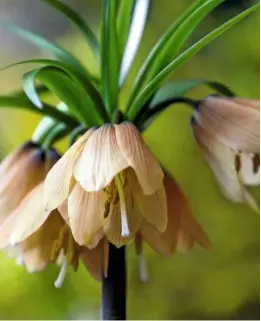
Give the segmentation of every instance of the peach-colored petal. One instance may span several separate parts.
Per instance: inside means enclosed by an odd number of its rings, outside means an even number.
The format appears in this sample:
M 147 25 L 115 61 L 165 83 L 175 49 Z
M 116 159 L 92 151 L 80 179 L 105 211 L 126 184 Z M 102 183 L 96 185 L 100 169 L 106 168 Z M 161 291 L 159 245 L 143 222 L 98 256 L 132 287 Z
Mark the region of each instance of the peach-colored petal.
M 86 268 L 90 273 L 97 281 L 101 281 L 102 271 L 103 251 L 103 242 L 101 241 L 97 247 L 91 250 L 87 249 L 88 248 L 83 248 L 82 253 L 82 259 L 84 264 Z
M 0 249 L 3 249 L 9 246 L 10 244 L 9 242 L 10 236 L 13 230 L 16 225 L 17 219 L 17 212 L 15 212 L 8 216 L 0 226 Z
M 134 202 L 137 203 L 140 212 L 145 220 L 152 225 L 161 232 L 164 232 L 167 226 L 168 217 L 167 208 L 167 202 L 165 190 L 163 183 L 152 195 L 144 195 L 141 189 L 133 171 L 129 169 L 127 172 L 127 184 L 129 184 L 134 197 Z
M 54 244 L 59 235 L 59 233 L 64 224 L 63 220 L 58 212 L 52 212 L 42 226 L 38 229 L 29 237 L 19 245 L 20 248 L 23 254 L 24 263 L 27 268 L 29 272 L 34 272 L 43 270 L 51 260 L 51 256 Z
M 43 183 L 36 187 L 25 197 L 21 203 L 11 215 L 13 215 L 17 217 L 16 225 L 11 234 L 9 241 L 12 245 L 13 244 L 19 243 L 24 240 L 36 231 L 46 220 L 50 213 L 44 211 L 42 207 L 43 191 Z
M 117 143 L 114 126 L 110 124 L 106 124 L 96 130 L 89 140 L 76 163 L 74 173 L 75 178 L 86 191 L 92 192 L 101 190 L 109 184 L 115 176 L 128 166 L 128 164 L 122 156 Z
M 162 233 L 158 232 L 152 225 L 143 221 L 140 233 L 142 237 L 146 240 L 151 247 L 160 254 L 168 256 L 176 250 L 182 251 L 187 250 L 193 246 L 194 242 L 197 242 L 207 249 L 210 247 L 210 242 L 200 226 L 190 213 L 190 208 L 187 200 L 184 194 L 178 185 L 167 173 L 164 178 L 164 184 L 167 196 L 168 214 L 168 221 L 166 230 Z
M 197 118 L 201 126 L 207 131 L 218 137 L 225 145 L 235 150 L 252 153 L 259 153 L 260 147 L 260 113 L 259 109 L 246 106 L 236 102 L 232 99 L 226 98 L 209 97 L 200 104 L 199 111 Z
M 1 179 L 5 174 L 6 176 L 7 171 L 11 169 L 15 166 L 19 166 L 18 162 L 19 163 L 22 162 L 29 157 L 32 152 L 40 148 L 39 147 L 38 145 L 33 143 L 34 142 L 26 142 L 26 143 L 16 149 L 3 160 L 0 165 L 0 175 Z
M 80 153 L 84 147 L 87 141 L 94 131 L 94 129 L 90 129 L 77 141 L 76 141 L 57 163 L 51 169 L 46 178 L 44 186 L 44 207 L 47 212 L 49 212 L 58 207 L 68 197 L 70 189 L 73 172 L 74 165 Z
M 0 225 L 9 214 L 18 206 L 21 201 L 26 195 L 29 192 L 44 179 L 45 175 L 45 163 L 44 152 L 40 150 L 33 150 L 25 157 L 19 162 L 7 171 L 7 173 L 1 177 L 0 186 Z
M 115 129 L 118 146 L 119 146 L 121 153 L 127 162 L 129 166 L 133 168 L 139 181 L 141 188 L 142 186 L 143 193 L 149 195 L 154 193 L 162 184 L 164 175 L 162 170 L 158 162 L 154 156 L 145 143 L 141 135 L 135 126 L 129 122 L 125 122 L 118 125 L 115 125 Z
M 216 137 L 212 135 L 199 125 L 194 124 L 193 127 L 195 135 L 199 145 L 203 152 L 205 159 L 215 175 L 216 178 L 224 195 L 230 200 L 237 203 L 245 202 L 255 211 L 259 211 L 257 204 L 253 197 L 247 189 L 241 184 L 237 173 L 236 166 L 236 156 L 232 150 L 224 145 L 216 139 Z
M 255 186 L 259 186 L 260 184 L 260 162 L 259 155 L 258 155 L 242 153 L 236 156 L 238 160 L 238 175 L 241 182 L 245 185 Z
M 68 208 L 68 200 L 65 200 L 57 209 L 61 216 L 68 225 L 69 225 L 69 221 Z
M 111 204 L 109 214 L 106 220 L 104 227 L 104 232 L 109 242 L 113 244 L 118 248 L 129 243 L 133 239 L 141 224 L 142 217 L 140 213 L 136 204 L 135 205 L 129 194 L 127 197 L 127 219 L 129 232 L 129 236 L 125 237 L 122 236 L 122 224 L 121 211 L 119 202 Z
M 87 192 L 81 188 L 81 186 L 77 183 L 74 188 L 68 200 L 68 206 L 69 224 L 71 228 L 74 238 L 79 245 L 88 245 L 95 246 L 92 242 L 98 243 L 99 239 L 97 241 L 96 237 L 97 233 L 102 229 L 104 217 L 103 216 L 104 212 L 105 194 L 103 191 L 99 192 Z

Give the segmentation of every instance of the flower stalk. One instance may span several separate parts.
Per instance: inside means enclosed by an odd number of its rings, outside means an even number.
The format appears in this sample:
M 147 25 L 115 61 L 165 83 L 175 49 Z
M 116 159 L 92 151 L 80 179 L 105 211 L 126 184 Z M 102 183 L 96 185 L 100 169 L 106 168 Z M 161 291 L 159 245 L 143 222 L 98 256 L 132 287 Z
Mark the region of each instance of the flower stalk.
M 126 287 L 127 289 L 126 280 L 126 273 L 125 250 L 125 246 L 118 248 L 111 244 L 109 244 L 109 258 L 108 273 L 107 278 L 103 272 L 102 279 L 102 285 L 101 308 L 101 320 L 126 320 Z

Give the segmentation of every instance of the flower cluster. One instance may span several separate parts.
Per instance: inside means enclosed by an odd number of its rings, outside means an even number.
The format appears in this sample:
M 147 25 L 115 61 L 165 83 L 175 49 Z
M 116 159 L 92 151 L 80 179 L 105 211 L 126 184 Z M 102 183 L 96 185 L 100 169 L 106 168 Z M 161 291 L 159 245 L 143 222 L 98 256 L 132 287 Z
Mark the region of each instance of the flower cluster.
M 188 250 L 196 243 L 209 250 L 210 242 L 199 224 L 191 214 L 189 203 L 181 189 L 173 179 L 160 165 L 147 146 L 140 133 L 131 122 L 123 122 L 119 124 L 106 124 L 98 128 L 90 128 L 60 157 L 54 149 L 43 150 L 39 145 L 32 143 L 25 144 L 5 159 L 0 168 L 1 177 L 0 192 L 0 247 L 17 258 L 17 262 L 26 266 L 29 272 L 40 271 L 53 261 L 62 267 L 55 285 L 60 287 L 66 274 L 67 265 L 71 265 L 76 270 L 81 260 L 95 278 L 99 280 L 102 274 L 107 275 L 109 251 L 109 243 L 119 247 L 134 241 L 139 255 L 142 280 L 147 278 L 144 268 L 144 259 L 142 255 L 142 241 L 146 241 L 157 252 L 162 255 L 169 255 L 177 250 L 183 252 Z M 192 127 L 197 141 L 225 196 L 235 202 L 245 202 L 255 211 L 259 210 L 256 202 L 245 185 L 259 185 L 259 102 L 235 98 L 209 97 L 199 103 L 192 119 Z
M 161 167 L 146 145 L 142 137 L 134 125 L 127 121 L 118 125 L 106 124 L 97 129 L 89 129 L 60 159 L 54 150 L 44 151 L 32 144 L 28 144 L 16 151 L 3 162 L 1 169 L 3 186 L 0 192 L 0 200 L 6 201 L 9 206 L 2 212 L 3 216 L 0 228 L 0 247 L 10 251 L 15 249 L 19 260 L 31 272 L 43 270 L 49 262 L 55 262 L 61 265 L 61 272 L 55 284 L 59 287 L 65 275 L 66 265 L 71 264 L 76 271 L 81 258 L 93 276 L 99 279 L 102 271 L 106 274 L 108 255 L 108 241 L 118 247 L 135 240 L 137 245 L 143 239 L 160 254 L 169 255 L 176 250 L 185 251 L 190 249 L 196 241 L 206 248 L 210 248 L 210 243 L 200 226 L 191 214 L 187 199 L 177 184 Z

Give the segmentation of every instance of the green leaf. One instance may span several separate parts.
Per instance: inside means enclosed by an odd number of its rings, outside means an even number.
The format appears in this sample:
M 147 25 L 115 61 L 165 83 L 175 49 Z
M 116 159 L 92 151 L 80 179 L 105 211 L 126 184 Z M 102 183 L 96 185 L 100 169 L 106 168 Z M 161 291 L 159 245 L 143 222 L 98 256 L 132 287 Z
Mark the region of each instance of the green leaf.
M 117 48 L 117 38 L 116 21 L 115 17 L 116 13 L 116 0 L 103 0 L 103 17 L 102 24 L 101 47 L 101 64 L 102 86 L 103 96 L 107 112 L 111 116 L 114 110 L 118 108 L 118 100 L 119 86 L 118 82 L 119 64 L 119 60 Z
M 209 0 L 206 1 L 187 17 L 179 26 L 167 43 L 163 46 L 161 51 L 157 57 L 150 66 L 150 68 L 147 74 L 146 81 L 148 82 L 152 80 L 156 74 L 169 63 L 179 53 L 186 41 L 193 32 L 199 23 L 214 9 L 220 4 L 226 0 Z
M 121 61 L 125 48 L 125 46 L 127 42 L 131 20 L 133 9 L 133 5 L 134 7 L 135 0 L 131 0 L 125 1 L 124 0 L 120 2 L 120 4 L 117 16 L 117 24 L 118 42 L 119 54 L 119 58 Z
M 41 107 L 41 102 L 35 89 L 35 82 L 36 78 L 50 90 L 54 94 L 63 102 L 66 104 L 72 113 L 76 118 L 90 126 L 101 124 L 103 123 L 96 110 L 92 102 L 81 87 L 77 84 L 65 73 L 60 69 L 56 67 L 47 66 L 38 68 L 26 73 L 23 77 L 24 85 L 24 89 L 27 95 L 32 102 L 37 106 Z
M 100 94 L 96 88 L 88 78 L 74 73 L 67 65 L 62 62 L 54 60 L 46 59 L 36 59 L 32 60 L 26 60 L 12 64 L 0 70 L 4 70 L 11 67 L 21 64 L 25 64 L 32 63 L 40 64 L 48 67 L 55 67 L 59 69 L 68 75 L 75 83 L 79 88 L 83 88 L 87 97 L 86 98 L 86 103 L 91 99 L 93 104 L 97 107 L 97 112 L 99 113 L 100 117 L 104 119 L 104 120 L 108 120 L 108 116 L 106 112 L 105 107 L 103 103 L 102 98 Z M 34 95 L 29 97 L 34 103 L 38 108 L 41 108 L 41 102 L 39 96 L 39 91 L 34 89 Z M 30 87 L 30 92 L 32 92 L 31 89 Z M 26 85 L 25 89 L 27 87 L 27 83 Z
M 74 69 L 81 74 L 90 75 L 85 68 L 77 58 L 76 58 L 70 53 L 64 49 L 48 40 L 28 30 L 16 25 L 0 19 L 0 26 L 4 28 L 13 32 L 25 40 L 48 52 L 53 56 L 70 66 Z
M 57 0 L 42 0 L 51 6 L 55 8 L 65 15 L 70 21 L 74 23 L 77 28 L 78 28 L 85 38 L 88 44 L 89 44 L 97 59 L 99 62 L 99 58 L 100 52 L 99 43 L 95 35 L 87 24 L 78 13 L 71 8 L 65 4 Z
M 220 83 L 213 81 L 201 79 L 187 79 L 185 80 L 177 81 L 173 81 L 169 83 L 168 83 L 159 89 L 156 93 L 150 104 L 150 108 L 152 108 L 156 105 L 161 103 L 167 100 L 171 100 L 176 98 L 185 96 L 189 91 L 199 86 L 204 85 L 208 86 L 213 89 L 227 96 L 234 96 L 233 92 L 227 87 L 224 85 Z
M 240 21 L 251 13 L 259 7 L 259 3 L 246 10 L 240 14 L 234 17 L 204 37 L 176 58 L 155 77 L 140 93 L 136 98 L 131 106 L 127 115 L 130 120 L 134 119 L 136 115 L 140 109 L 153 94 L 158 88 L 163 81 L 172 73 L 179 68 L 203 48 L 235 24 Z
M 33 112 L 39 113 L 43 115 L 47 115 L 60 121 L 64 123 L 71 128 L 73 128 L 79 124 L 76 120 L 55 108 L 54 106 L 51 106 L 45 103 L 42 109 L 40 109 L 34 106 L 30 100 L 29 101 L 27 97 L 7 96 L 0 96 L 0 108 L 17 108 L 27 110 Z
M 193 2 L 191 6 L 181 15 L 179 17 L 169 28 L 158 41 L 154 46 L 151 51 L 147 58 L 143 64 L 137 76 L 132 90 L 129 98 L 126 110 L 128 111 L 134 99 L 137 97 L 138 93 L 143 87 L 145 83 L 147 75 L 151 65 L 153 65 L 154 61 L 158 59 L 158 55 L 160 54 L 164 47 L 171 43 L 172 45 L 172 38 L 176 31 L 182 23 L 185 20 L 203 4 L 207 1 L 205 0 L 198 0 Z
M 128 74 L 132 64 L 134 60 L 140 44 L 145 26 L 147 18 L 149 8 L 150 0 L 136 0 L 136 1 L 131 21 L 131 24 L 127 43 L 125 49 L 122 61 L 121 60 L 120 77 L 119 82 L 121 87 L 122 86 Z

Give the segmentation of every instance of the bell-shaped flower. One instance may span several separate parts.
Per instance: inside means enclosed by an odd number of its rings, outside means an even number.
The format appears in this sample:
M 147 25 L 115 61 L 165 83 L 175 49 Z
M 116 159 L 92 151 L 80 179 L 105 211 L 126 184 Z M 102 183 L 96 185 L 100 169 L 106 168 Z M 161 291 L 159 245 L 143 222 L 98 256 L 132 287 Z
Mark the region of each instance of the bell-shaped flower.
M 47 173 L 55 162 L 56 162 L 59 156 L 54 150 L 43 151 L 38 145 L 31 142 L 28 142 L 21 146 L 7 157 L 0 165 L 0 178 L 1 176 L 0 185 L 0 224 L 4 221 L 7 216 L 17 207 L 26 194 L 42 181 L 43 181 Z
M 90 129 L 75 143 L 53 167 L 47 176 L 44 189 L 44 207 L 47 213 L 59 207 L 68 198 L 68 210 L 69 222 L 74 238 L 79 245 L 86 245 L 93 248 L 105 234 L 110 241 L 117 246 L 121 246 L 133 238 L 140 226 L 143 219 L 162 232 L 167 228 L 167 212 L 166 197 L 163 182 L 164 174 L 159 164 L 146 145 L 142 137 L 134 125 L 128 122 L 117 125 L 107 124 L 97 129 Z
M 255 200 L 245 186 L 253 181 L 253 177 L 249 173 L 253 172 L 254 168 L 258 168 L 259 164 L 254 164 L 254 160 L 259 160 L 260 148 L 260 111 L 258 107 L 259 101 L 237 98 L 213 97 L 208 97 L 199 104 L 198 109 L 193 116 L 192 126 L 198 144 L 202 151 L 207 162 L 214 173 L 224 195 L 233 202 L 244 203 L 248 204 L 254 211 L 259 211 L 258 207 Z
M 55 282 L 55 287 L 60 287 L 66 275 L 68 265 L 71 265 L 76 272 L 80 261 L 82 261 L 93 277 L 99 280 L 101 276 L 105 254 L 106 245 L 102 239 L 95 249 L 91 250 L 85 247 L 79 246 L 75 241 L 72 235 L 70 228 L 67 223 L 67 209 L 62 206 L 59 210 L 54 210 L 46 219 L 41 222 L 35 219 L 38 217 L 44 217 L 39 213 L 43 212 L 42 202 L 43 194 L 43 182 L 37 186 L 24 198 L 20 204 L 8 217 L 0 227 L 0 249 L 6 249 L 8 253 L 13 247 L 16 251 L 16 257 L 19 264 L 25 265 L 27 269 L 30 273 L 40 271 L 46 268 L 49 263 L 55 263 L 61 266 L 60 274 Z

